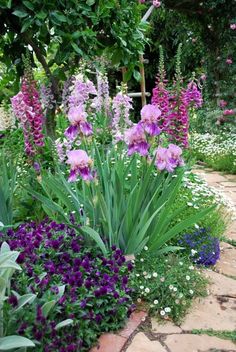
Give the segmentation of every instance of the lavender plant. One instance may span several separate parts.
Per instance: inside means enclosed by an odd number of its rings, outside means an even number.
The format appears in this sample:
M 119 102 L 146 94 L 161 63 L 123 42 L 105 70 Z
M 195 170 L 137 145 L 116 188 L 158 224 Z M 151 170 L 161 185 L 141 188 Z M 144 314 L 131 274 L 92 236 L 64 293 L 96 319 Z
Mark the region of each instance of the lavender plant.
M 212 236 L 209 229 L 208 230 L 204 228 L 200 228 L 194 232 L 185 234 L 179 242 L 181 246 L 185 247 L 191 258 L 194 263 L 199 264 L 206 266 L 210 266 L 216 264 L 220 257 L 220 242 L 218 238 Z

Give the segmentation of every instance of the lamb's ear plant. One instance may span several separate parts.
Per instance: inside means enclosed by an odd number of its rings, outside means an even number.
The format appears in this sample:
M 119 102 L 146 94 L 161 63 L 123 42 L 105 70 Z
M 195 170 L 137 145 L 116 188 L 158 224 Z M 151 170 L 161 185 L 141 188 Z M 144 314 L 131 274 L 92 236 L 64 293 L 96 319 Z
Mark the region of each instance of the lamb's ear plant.
M 41 181 L 42 193 L 30 189 L 31 194 L 41 201 L 45 212 L 53 219 L 71 224 L 71 213 L 74 218 L 74 226 L 82 233 L 95 241 L 105 255 L 112 245 L 118 246 L 127 254 L 135 254 L 141 251 L 145 245 L 148 245 L 151 251 L 156 252 L 164 247 L 167 242 L 211 212 L 212 208 L 205 209 L 171 227 L 170 225 L 173 221 L 184 208 L 171 211 L 172 204 L 182 184 L 184 170 L 180 167 L 175 174 L 158 173 L 155 166 L 155 160 L 149 162 L 144 158 L 140 160 L 136 155 L 130 158 L 113 148 L 109 152 L 101 151 L 94 145 L 94 156 L 97 178 L 91 182 L 79 181 L 75 183 L 69 183 L 65 177 L 63 171 L 58 166 L 55 174 L 43 173 Z
M 13 273 L 17 270 L 21 271 L 21 268 L 16 262 L 19 252 L 15 251 L 11 251 L 10 248 L 6 242 L 3 242 L 1 246 L 0 253 L 0 351 L 9 351 L 7 350 L 16 351 L 25 351 L 29 347 L 35 347 L 35 345 L 32 341 L 27 338 L 21 336 L 15 335 L 11 335 L 7 336 L 7 325 L 8 321 L 4 315 L 4 304 L 10 293 L 11 289 L 11 281 Z M 11 315 L 14 315 L 18 311 L 22 309 L 27 304 L 33 302 L 36 296 L 32 294 L 28 294 L 23 296 L 18 296 L 18 304 L 17 309 L 12 309 Z

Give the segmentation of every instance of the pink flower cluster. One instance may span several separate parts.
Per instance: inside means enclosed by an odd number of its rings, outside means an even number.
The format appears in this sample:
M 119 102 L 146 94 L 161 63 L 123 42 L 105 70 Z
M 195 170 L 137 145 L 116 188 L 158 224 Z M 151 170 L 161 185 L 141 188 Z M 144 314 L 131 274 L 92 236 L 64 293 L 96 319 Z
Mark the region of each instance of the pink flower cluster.
M 161 1 L 156 0 L 152 0 L 152 2 L 153 6 L 157 7 L 157 8 L 161 6 Z M 147 0 L 139 0 L 139 3 L 144 4 L 146 1 Z
M 159 125 L 161 129 L 169 135 L 170 141 L 180 145 L 184 147 L 188 146 L 189 115 L 188 111 L 190 107 L 198 108 L 202 106 L 202 102 L 203 102 L 201 93 L 198 88 L 196 83 L 192 81 L 189 83 L 187 89 L 182 89 L 179 91 L 177 91 L 176 87 L 174 92 L 169 91 L 166 87 L 166 83 L 162 75 L 162 81 L 159 77 L 157 80 L 156 87 L 153 89 L 152 104 L 157 106 L 161 110 L 162 114 L 160 116 Z
M 27 75 L 25 75 L 22 80 L 21 91 L 15 96 L 11 100 L 12 107 L 14 113 L 21 123 L 23 130 L 24 136 L 25 150 L 27 154 L 32 156 L 35 155 L 37 147 L 42 147 L 44 144 L 44 137 L 42 133 L 43 127 L 44 118 L 41 105 L 40 100 L 39 94 L 36 86 L 36 82 Z
M 99 72 L 97 74 L 97 95 L 95 99 L 93 104 L 97 111 L 104 114 L 108 115 L 110 111 L 110 105 L 109 88 L 109 84 L 108 79 L 106 74 L 103 74 Z
M 232 109 L 227 109 L 223 111 L 223 115 L 225 116 L 234 115 L 235 113 L 236 112 Z
M 230 27 L 232 30 L 236 30 L 236 23 L 232 23 L 231 25 L 230 23 Z
M 169 144 L 168 148 L 158 147 L 156 151 L 156 164 L 157 168 L 161 171 L 163 170 L 167 170 L 169 172 L 173 172 L 175 168 L 179 166 L 183 166 L 184 164 L 182 157 L 181 158 L 182 153 L 182 149 L 176 145 L 173 144 Z
M 162 82 L 159 77 L 157 79 L 156 86 L 153 90 L 153 93 L 151 101 L 152 104 L 157 106 L 161 111 L 161 115 L 160 115 L 158 123 L 160 127 L 163 131 L 165 131 L 168 125 L 169 121 L 168 117 L 170 110 L 170 94 L 169 92 L 166 88 L 165 82 L 166 81 Z
M 197 84 L 193 81 L 191 81 L 188 85 L 186 90 L 185 91 L 184 98 L 188 107 L 200 108 L 202 106 L 203 102 L 202 95 L 200 91 L 197 86 Z
M 226 63 L 229 65 L 231 65 L 233 62 L 232 58 L 229 57 L 226 59 Z
M 125 124 L 127 126 L 133 125 L 129 117 L 130 115 L 130 110 L 133 109 L 132 103 L 132 99 L 127 95 L 122 93 L 123 92 L 119 92 L 113 99 L 112 103 L 112 107 L 114 114 L 113 120 L 112 123 L 113 127 L 115 127 L 121 124 Z
M 226 107 L 228 103 L 226 102 L 228 101 L 226 101 L 222 99 L 221 101 L 220 99 L 219 106 L 222 108 Z

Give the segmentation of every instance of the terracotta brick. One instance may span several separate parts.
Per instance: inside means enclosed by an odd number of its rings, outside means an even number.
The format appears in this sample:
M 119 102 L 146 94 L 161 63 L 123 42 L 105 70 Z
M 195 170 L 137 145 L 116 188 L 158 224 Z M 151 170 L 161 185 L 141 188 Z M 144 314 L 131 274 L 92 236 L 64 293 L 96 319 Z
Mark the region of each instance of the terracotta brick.
M 99 339 L 97 346 L 93 347 L 90 351 L 91 352 L 120 352 L 126 342 L 126 338 L 114 334 L 106 333 L 108 334 L 103 334 Z

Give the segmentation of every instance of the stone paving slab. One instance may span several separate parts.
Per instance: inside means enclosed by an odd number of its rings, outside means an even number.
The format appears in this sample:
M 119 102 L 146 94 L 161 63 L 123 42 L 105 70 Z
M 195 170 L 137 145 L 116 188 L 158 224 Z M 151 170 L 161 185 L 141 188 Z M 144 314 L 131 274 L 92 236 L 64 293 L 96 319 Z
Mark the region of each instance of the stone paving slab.
M 212 295 L 219 296 L 229 296 L 233 298 L 235 297 L 236 299 L 236 280 L 232 279 L 213 271 L 207 270 L 204 271 L 205 276 L 209 279 L 211 283 L 210 287 L 210 291 Z
M 126 340 L 125 338 L 114 334 L 108 333 L 109 334 L 104 334 L 99 338 L 98 345 L 91 349 L 90 352 L 120 352 L 121 350 L 124 346 L 126 342 Z
M 187 315 L 182 325 L 181 326 L 182 330 L 188 331 L 195 329 L 206 329 L 221 330 L 234 331 L 236 327 L 236 300 L 229 298 L 224 298 L 221 300 L 211 295 L 206 298 L 202 299 L 197 302 L 195 302 L 191 310 Z
M 220 338 L 206 335 L 178 334 L 180 335 L 169 335 L 164 342 L 168 347 L 171 352 L 217 352 L 215 351 L 222 352 L 236 352 L 236 347 L 234 343 L 230 341 L 221 339 Z M 158 352 L 158 350 L 155 351 Z
M 154 318 L 151 319 L 152 328 L 152 332 L 160 334 L 167 334 L 180 333 L 182 332 L 181 328 L 177 326 L 170 322 L 168 322 L 161 324 Z
M 163 347 L 159 341 L 150 341 L 146 336 L 144 333 L 140 332 L 134 338 L 131 344 L 126 351 L 127 352 L 167 352 L 167 350 Z
M 226 248 L 221 252 L 220 259 L 221 260 L 216 263 L 215 270 L 218 272 L 225 275 L 236 277 L 236 248 L 234 247 L 231 248 Z
M 231 187 L 235 188 L 235 182 L 229 181 L 228 180 L 226 181 L 219 183 L 225 187 L 227 187 L 231 188 Z
M 117 334 L 109 333 L 108 333 L 101 335 L 96 346 L 91 349 L 90 352 L 119 352 L 122 350 L 128 339 L 134 332 L 142 322 L 146 319 L 147 315 L 147 313 L 143 311 L 136 311 L 131 314 L 131 315 L 126 324 L 124 328 L 116 333 Z
M 236 241 L 236 220 L 234 221 L 230 224 L 229 225 L 225 233 L 225 236 Z

